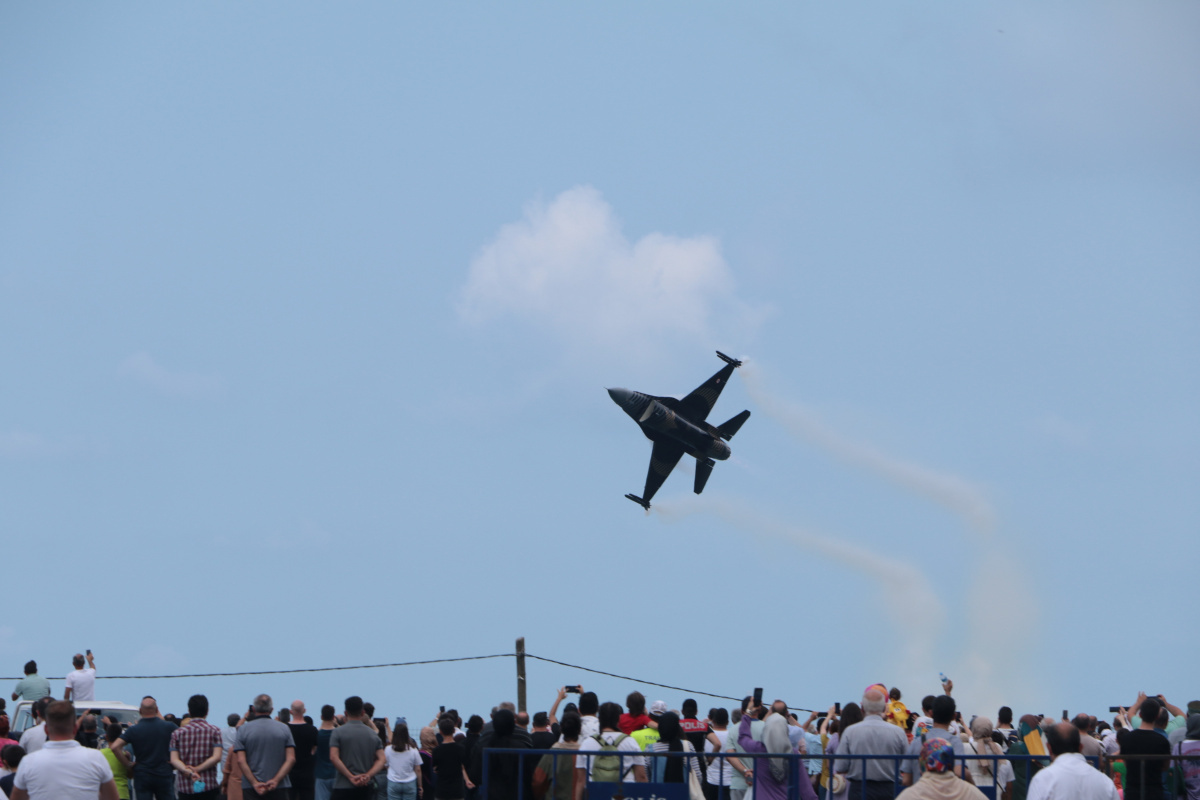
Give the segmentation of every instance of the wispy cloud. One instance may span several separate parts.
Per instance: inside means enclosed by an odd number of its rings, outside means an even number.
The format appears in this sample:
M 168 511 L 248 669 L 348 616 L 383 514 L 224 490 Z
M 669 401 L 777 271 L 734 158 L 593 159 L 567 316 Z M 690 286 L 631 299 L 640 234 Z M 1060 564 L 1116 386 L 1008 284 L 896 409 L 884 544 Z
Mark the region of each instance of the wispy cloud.
M 716 238 L 709 236 L 681 237 L 652 232 L 633 242 L 626 237 L 612 208 L 595 188 L 583 185 L 561 193 L 549 203 L 533 202 L 526 207 L 523 220 L 505 225 L 474 257 L 457 307 L 463 320 L 478 325 L 504 317 L 515 318 L 545 333 L 551 333 L 567 348 L 606 349 L 636 352 L 661 336 L 709 337 L 717 315 L 734 317 L 739 325 L 754 319 L 754 313 L 734 297 L 734 279 Z
M 128 356 L 119 366 L 119 373 L 164 396 L 186 398 L 208 398 L 220 395 L 224 388 L 224 381 L 217 375 L 170 370 L 161 365 L 145 351 Z

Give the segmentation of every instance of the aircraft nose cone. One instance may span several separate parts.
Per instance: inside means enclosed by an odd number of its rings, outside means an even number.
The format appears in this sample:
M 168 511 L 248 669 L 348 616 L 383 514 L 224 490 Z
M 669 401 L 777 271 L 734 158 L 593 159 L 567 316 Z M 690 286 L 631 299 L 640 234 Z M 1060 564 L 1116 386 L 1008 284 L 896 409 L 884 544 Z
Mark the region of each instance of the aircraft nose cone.
M 607 388 L 608 393 L 614 402 L 620 406 L 625 406 L 632 396 L 632 392 L 626 389 L 620 388 Z

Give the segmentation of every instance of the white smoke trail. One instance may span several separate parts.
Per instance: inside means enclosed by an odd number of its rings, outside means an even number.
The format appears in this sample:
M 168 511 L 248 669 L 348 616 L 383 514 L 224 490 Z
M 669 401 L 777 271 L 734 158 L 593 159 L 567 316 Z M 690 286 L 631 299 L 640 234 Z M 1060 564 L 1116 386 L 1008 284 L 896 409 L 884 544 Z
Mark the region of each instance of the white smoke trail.
M 997 512 L 980 487 L 963 478 L 899 459 L 868 444 L 849 440 L 822 422 L 814 413 L 799 404 L 787 401 L 767 390 L 761 368 L 747 363 L 742 370 L 749 393 L 765 414 L 780 423 L 796 438 L 817 446 L 843 462 L 865 470 L 955 513 L 975 535 L 979 547 L 964 607 L 965 630 L 947 631 L 946 640 L 959 643 L 957 657 L 948 667 L 959 675 L 957 697 L 964 706 L 989 715 L 1001 704 L 1014 704 L 1036 683 L 1026 661 L 1008 657 L 1012 643 L 1032 641 L 1038 622 L 1038 606 L 1030 582 L 993 536 L 998 524 Z M 928 672 L 916 685 L 929 685 Z M 910 609 L 903 610 L 904 615 L 915 613 Z
M 823 423 L 814 413 L 800 405 L 783 400 L 766 388 L 761 367 L 747 363 L 742 369 L 748 393 L 758 404 L 764 413 L 778 422 L 798 438 L 817 446 L 845 463 L 865 469 L 903 488 L 914 492 L 952 511 L 961 517 L 971 530 L 990 538 L 996 527 L 997 515 L 992 505 L 981 489 L 965 479 L 893 457 L 869 445 L 849 440 Z
M 652 508 L 664 521 L 673 522 L 698 513 L 710 513 L 759 538 L 779 540 L 841 564 L 868 578 L 881 591 L 884 608 L 891 619 L 890 627 L 903 656 L 897 664 L 888 656 L 889 668 L 896 670 L 895 678 L 907 681 L 927 681 L 934 673 L 932 661 L 938 631 L 944 628 L 947 616 L 945 608 L 922 571 L 914 565 L 882 556 L 875 552 L 844 540 L 775 519 L 751 510 L 749 503 L 740 500 L 702 496 L 688 501 L 686 505 L 665 501 L 658 501 Z

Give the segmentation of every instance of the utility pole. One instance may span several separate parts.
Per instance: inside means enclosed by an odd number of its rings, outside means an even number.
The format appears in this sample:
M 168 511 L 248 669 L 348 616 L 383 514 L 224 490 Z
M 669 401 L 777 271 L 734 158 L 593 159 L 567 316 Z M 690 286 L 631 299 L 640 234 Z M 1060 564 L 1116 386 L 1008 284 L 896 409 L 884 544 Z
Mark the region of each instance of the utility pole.
M 517 703 L 518 711 L 527 712 L 526 672 L 525 663 L 525 640 L 523 636 L 516 640 L 517 696 Z

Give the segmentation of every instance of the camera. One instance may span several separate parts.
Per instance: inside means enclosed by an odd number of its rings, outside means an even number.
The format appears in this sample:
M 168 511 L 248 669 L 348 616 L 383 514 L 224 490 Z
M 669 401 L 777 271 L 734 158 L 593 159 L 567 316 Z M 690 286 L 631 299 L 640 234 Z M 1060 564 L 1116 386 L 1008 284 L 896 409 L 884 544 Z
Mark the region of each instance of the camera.
M 580 685 L 572 685 L 564 687 L 564 691 L 567 693 L 571 693 L 580 694 Z

